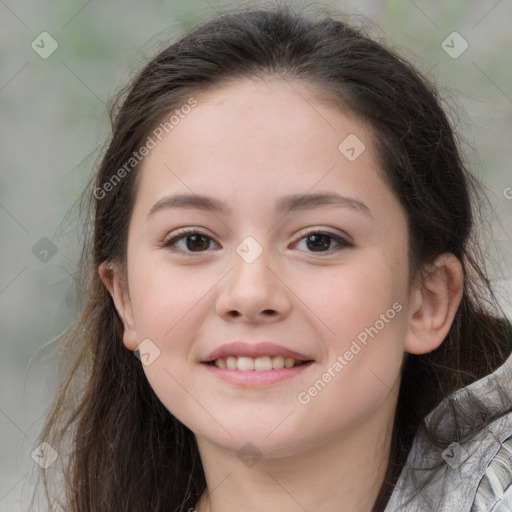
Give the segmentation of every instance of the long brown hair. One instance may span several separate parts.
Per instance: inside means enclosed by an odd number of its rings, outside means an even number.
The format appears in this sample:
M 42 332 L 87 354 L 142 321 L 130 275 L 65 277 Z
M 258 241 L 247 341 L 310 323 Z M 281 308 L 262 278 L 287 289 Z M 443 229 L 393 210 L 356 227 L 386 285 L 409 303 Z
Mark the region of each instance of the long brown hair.
M 81 263 L 85 301 L 79 318 L 66 333 L 61 347 L 63 372 L 60 387 L 38 441 L 47 441 L 61 456 L 63 475 L 58 492 L 50 492 L 48 475 L 57 465 L 42 471 L 45 494 L 52 507 L 59 503 L 68 512 L 133 511 L 185 511 L 193 507 L 207 486 L 194 435 L 163 406 L 148 383 L 139 360 L 122 343 L 123 326 L 110 295 L 97 274 L 101 262 L 125 263 L 128 227 L 135 195 L 138 165 L 127 167 L 119 180 L 112 181 L 165 116 L 207 88 L 240 78 L 275 76 L 285 80 L 304 80 L 334 106 L 344 105 L 369 122 L 378 135 L 378 153 L 383 173 L 407 212 L 410 240 L 410 264 L 412 275 L 442 252 L 451 252 L 461 260 L 465 275 L 464 294 L 449 333 L 440 348 L 423 355 L 409 355 L 404 365 L 392 440 L 392 448 L 386 477 L 373 511 L 383 510 L 402 469 L 414 437 L 422 428 L 439 446 L 448 445 L 453 439 L 438 439 L 422 420 L 446 395 L 494 371 L 510 354 L 510 325 L 495 300 L 475 236 L 474 221 L 480 194 L 478 184 L 466 169 L 458 143 L 434 85 L 403 58 L 359 29 L 332 15 L 313 20 L 285 5 L 261 10 L 243 10 L 216 17 L 192 29 L 150 61 L 120 95 L 111 110 L 112 135 L 95 176 L 84 196 L 89 208 L 91 230 L 86 233 Z

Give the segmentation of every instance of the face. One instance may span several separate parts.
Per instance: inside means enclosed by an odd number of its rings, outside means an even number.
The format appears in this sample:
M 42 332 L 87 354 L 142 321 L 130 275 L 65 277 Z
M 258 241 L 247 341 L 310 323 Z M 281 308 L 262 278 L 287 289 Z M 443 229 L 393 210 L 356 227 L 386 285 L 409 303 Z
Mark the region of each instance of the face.
M 123 312 L 125 323 L 124 344 L 133 351 L 143 341 L 144 372 L 156 394 L 168 410 L 203 440 L 233 451 L 250 442 L 270 456 L 289 454 L 315 446 L 338 433 L 361 427 L 384 410 L 391 416 L 396 398 L 409 321 L 407 216 L 393 193 L 382 180 L 371 131 L 361 120 L 317 102 L 306 85 L 296 82 L 246 80 L 195 96 L 198 105 L 152 149 L 143 162 L 129 229 L 127 256 L 127 304 Z M 249 359 L 235 359 L 236 347 L 232 347 L 219 358 L 242 369 L 223 369 L 207 363 L 216 349 L 240 340 L 252 348 L 265 341 L 279 347 L 264 346 Z M 200 196 L 207 196 L 225 209 L 198 208 Z M 303 364 L 279 369 L 286 361 L 276 356 L 294 354 Z M 272 363 L 277 369 L 243 370 L 255 360 L 260 369 Z M 192 196 L 193 201 L 171 201 L 178 195 Z M 328 194 L 339 199 L 319 198 Z

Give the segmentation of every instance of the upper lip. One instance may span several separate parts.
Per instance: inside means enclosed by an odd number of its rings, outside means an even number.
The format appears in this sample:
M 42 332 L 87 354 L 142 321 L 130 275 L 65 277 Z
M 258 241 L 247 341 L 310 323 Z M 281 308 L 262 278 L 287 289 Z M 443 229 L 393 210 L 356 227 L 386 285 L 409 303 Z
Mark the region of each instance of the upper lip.
M 289 357 L 299 361 L 308 361 L 312 359 L 308 356 L 275 343 L 270 342 L 252 343 L 248 343 L 241 341 L 236 341 L 231 343 L 225 344 L 213 350 L 206 358 L 203 362 L 209 362 L 214 361 L 220 358 L 225 358 L 229 356 L 241 357 L 244 356 L 254 358 L 264 356 L 278 356 Z

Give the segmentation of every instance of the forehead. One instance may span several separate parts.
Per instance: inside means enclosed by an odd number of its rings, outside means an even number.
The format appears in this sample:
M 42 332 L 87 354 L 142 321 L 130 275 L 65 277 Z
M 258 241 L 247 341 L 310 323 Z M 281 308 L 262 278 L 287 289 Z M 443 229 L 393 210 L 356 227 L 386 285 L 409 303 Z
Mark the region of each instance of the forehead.
M 280 197 L 319 192 L 333 192 L 356 198 L 367 204 L 378 202 L 376 215 L 388 213 L 393 201 L 392 193 L 380 177 L 381 171 L 375 151 L 370 127 L 353 115 L 315 100 L 317 92 L 308 84 L 281 80 L 245 80 L 220 86 L 195 95 L 196 107 L 183 111 L 178 124 L 161 138 L 143 161 L 139 172 L 136 195 L 136 212 L 147 216 L 156 203 L 170 194 L 213 196 L 224 202 L 230 210 L 249 215 L 273 208 Z
M 363 163 L 369 170 L 378 171 L 378 167 L 370 127 L 355 116 L 316 100 L 320 91 L 305 83 L 286 80 L 243 80 L 219 86 L 193 96 L 198 105 L 181 116 L 179 123 L 160 140 L 143 161 L 141 179 L 149 178 L 148 169 L 171 167 L 178 176 L 181 169 L 200 174 L 213 185 L 222 183 L 222 176 L 230 173 L 232 178 L 243 176 L 246 184 L 260 177 L 270 180 L 278 178 L 288 185 L 290 180 L 300 180 L 307 174 L 317 178 L 329 174 L 329 169 L 340 163 L 356 170 Z M 365 177 L 359 171 L 360 178 Z

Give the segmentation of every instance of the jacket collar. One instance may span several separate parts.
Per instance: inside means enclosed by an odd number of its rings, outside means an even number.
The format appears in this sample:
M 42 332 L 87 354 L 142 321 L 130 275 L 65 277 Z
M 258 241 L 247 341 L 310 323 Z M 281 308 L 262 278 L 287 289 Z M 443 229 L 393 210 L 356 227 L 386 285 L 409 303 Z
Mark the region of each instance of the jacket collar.
M 456 390 L 439 403 L 426 417 L 425 421 L 430 429 L 434 429 L 436 437 L 450 439 L 454 437 L 453 433 L 457 430 L 457 437 L 461 438 L 483 424 L 491 417 L 505 410 L 512 408 L 512 352 L 503 364 L 492 373 L 478 380 L 463 388 Z

